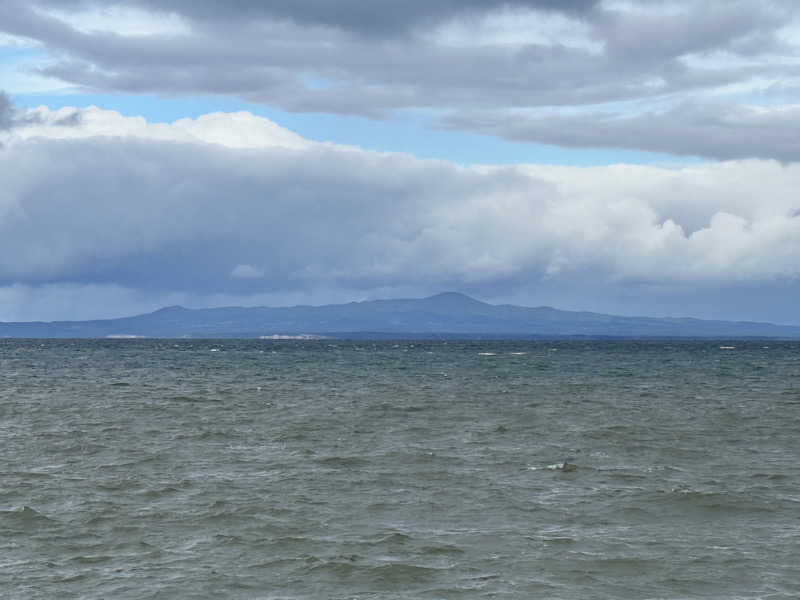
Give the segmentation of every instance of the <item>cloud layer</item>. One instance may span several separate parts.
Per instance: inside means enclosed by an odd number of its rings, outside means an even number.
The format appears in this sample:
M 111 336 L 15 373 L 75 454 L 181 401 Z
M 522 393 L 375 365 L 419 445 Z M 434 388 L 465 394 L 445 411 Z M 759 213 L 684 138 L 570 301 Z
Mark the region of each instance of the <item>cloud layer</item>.
M 474 131 L 515 141 L 540 142 L 569 147 L 593 147 L 611 145 L 617 148 L 634 149 L 679 155 L 693 155 L 727 159 L 759 157 L 794 163 L 800 159 L 800 138 L 796 134 L 800 119 L 800 105 L 787 105 L 775 107 L 757 107 L 733 104 L 725 105 L 687 102 L 669 109 L 642 113 L 597 113 L 569 115 L 530 116 L 518 113 L 467 113 L 445 119 L 442 124 L 443 128 Z
M 800 269 L 800 166 L 753 160 L 670 168 L 616 166 L 588 168 L 523 165 L 512 167 L 459 167 L 448 163 L 309 142 L 271 122 L 246 113 L 218 114 L 161 125 L 99 109 L 49 111 L 42 108 L 21 113 L 10 132 L 0 133 L 0 308 L 7 310 L 0 319 L 18 318 L 30 289 L 82 299 L 93 289 L 98 307 L 103 297 L 126 298 L 117 305 L 154 308 L 165 299 L 195 298 L 195 302 L 251 303 L 258 300 L 317 299 L 324 301 L 458 289 L 486 298 L 510 298 L 537 304 L 554 296 L 546 290 L 568 290 L 574 307 L 608 309 L 613 305 L 592 302 L 591 297 L 611 298 L 635 286 L 640 301 L 628 311 L 643 312 L 652 300 L 690 289 L 695 299 L 732 286 L 758 286 L 762 304 L 771 291 L 796 286 Z M 683 306 L 672 303 L 672 314 L 686 314 Z M 788 310 L 772 320 L 791 321 Z
M 516 139 L 574 146 L 624 147 L 721 158 L 750 157 L 798 160 L 798 146 L 782 134 L 782 126 L 797 126 L 797 108 L 791 105 L 800 84 L 800 10 L 794 0 L 739 0 L 732 2 L 613 0 L 437 0 L 406 2 L 363 0 L 293 2 L 288 0 L 239 1 L 232 5 L 206 0 L 5 0 L 0 6 L 0 32 L 34 41 L 49 53 L 49 64 L 34 67 L 39 73 L 85 89 L 131 93 L 150 92 L 181 95 L 224 94 L 290 111 L 360 114 L 384 119 L 405 108 L 424 109 L 442 117 L 445 126 Z

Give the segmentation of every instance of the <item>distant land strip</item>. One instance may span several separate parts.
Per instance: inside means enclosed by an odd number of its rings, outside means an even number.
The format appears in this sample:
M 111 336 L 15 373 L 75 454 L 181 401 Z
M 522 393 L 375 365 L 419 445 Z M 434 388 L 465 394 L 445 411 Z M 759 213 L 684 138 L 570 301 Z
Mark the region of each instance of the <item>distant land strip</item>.
M 742 321 L 729 321 L 668 317 L 628 317 L 589 312 L 559 310 L 551 307 L 526 307 L 510 305 L 492 305 L 455 292 L 447 292 L 421 299 L 378 300 L 319 306 L 265 307 L 235 307 L 192 309 L 174 306 L 131 317 L 83 321 L 27 322 L 0 322 L 0 338 L 103 338 L 126 339 L 151 338 L 240 338 L 309 340 L 331 338 L 385 339 L 484 339 L 501 338 L 518 339 L 559 338 L 663 338 L 800 339 L 800 326 Z

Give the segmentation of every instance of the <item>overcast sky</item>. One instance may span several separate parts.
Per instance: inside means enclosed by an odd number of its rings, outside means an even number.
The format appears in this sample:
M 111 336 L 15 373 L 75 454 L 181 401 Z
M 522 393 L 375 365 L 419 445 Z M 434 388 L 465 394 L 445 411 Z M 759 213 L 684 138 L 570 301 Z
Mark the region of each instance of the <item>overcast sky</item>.
M 800 3 L 794 1 L 436 0 L 398 2 L 387 0 L 122 0 L 0 0 L 0 321 L 123 316 L 178 303 L 186 306 L 315 304 L 387 297 L 418 297 L 455 289 L 489 301 L 617 313 L 759 320 L 800 324 L 800 102 Z

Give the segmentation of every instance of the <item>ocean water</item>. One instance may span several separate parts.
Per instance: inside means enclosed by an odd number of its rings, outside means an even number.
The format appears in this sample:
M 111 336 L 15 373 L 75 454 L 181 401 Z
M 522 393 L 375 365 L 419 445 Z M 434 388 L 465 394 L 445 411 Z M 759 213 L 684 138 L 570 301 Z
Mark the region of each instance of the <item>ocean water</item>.
M 0 346 L 0 598 L 9 599 L 223 599 L 443 599 L 514 598 L 593 599 L 797 599 L 800 593 L 800 344 L 784 342 L 561 342 L 177 341 L 127 340 L 91 341 L 1 341 Z

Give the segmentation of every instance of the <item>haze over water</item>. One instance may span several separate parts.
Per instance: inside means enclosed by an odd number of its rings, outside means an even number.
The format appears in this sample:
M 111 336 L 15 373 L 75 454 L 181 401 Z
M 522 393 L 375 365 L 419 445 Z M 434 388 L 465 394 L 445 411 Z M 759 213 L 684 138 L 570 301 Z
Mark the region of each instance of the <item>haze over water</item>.
M 0 345 L 0 597 L 12 599 L 64 598 L 419 599 L 481 598 L 634 599 L 652 598 L 785 599 L 800 597 L 800 412 L 800 344 L 793 342 L 514 342 L 178 341 L 5 341 Z M 578 469 L 562 471 L 565 459 Z

